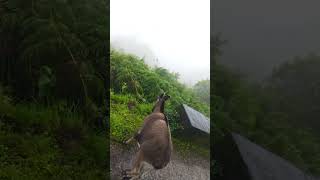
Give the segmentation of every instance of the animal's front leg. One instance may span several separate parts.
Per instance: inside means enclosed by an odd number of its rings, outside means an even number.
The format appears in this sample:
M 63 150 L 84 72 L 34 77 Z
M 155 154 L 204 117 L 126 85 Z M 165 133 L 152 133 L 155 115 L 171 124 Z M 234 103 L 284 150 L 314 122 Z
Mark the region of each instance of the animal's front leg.
M 140 148 L 140 144 L 139 141 L 141 134 L 140 136 L 140 131 L 137 132 L 137 133 L 126 141 L 125 140 L 125 144 L 129 144 L 134 138 L 137 142 L 138 148 Z
M 129 144 L 134 138 L 134 136 L 133 136 L 126 141 L 125 140 L 125 144 Z

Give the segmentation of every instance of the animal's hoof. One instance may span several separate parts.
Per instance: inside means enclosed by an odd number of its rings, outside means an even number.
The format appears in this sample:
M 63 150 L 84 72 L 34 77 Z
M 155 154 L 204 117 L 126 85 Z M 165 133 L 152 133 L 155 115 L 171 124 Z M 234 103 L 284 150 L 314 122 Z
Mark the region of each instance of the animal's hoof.
M 131 180 L 133 178 L 131 177 L 123 177 L 122 180 Z
M 133 178 L 129 175 L 127 173 L 128 170 L 124 170 L 121 172 L 122 176 L 122 180 L 129 180 Z

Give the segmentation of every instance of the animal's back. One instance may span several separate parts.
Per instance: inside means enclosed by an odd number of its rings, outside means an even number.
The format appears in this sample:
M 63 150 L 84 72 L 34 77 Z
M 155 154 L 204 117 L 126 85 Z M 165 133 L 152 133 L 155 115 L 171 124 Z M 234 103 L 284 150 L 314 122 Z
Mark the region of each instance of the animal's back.
M 169 130 L 167 123 L 164 119 L 153 119 L 150 121 L 146 122 L 141 132 L 142 135 L 140 140 L 141 146 L 141 150 L 143 151 L 145 159 L 148 163 L 152 164 L 156 169 L 160 169 L 167 165 L 170 160 L 171 154 L 171 144 L 170 139 L 171 141 Z

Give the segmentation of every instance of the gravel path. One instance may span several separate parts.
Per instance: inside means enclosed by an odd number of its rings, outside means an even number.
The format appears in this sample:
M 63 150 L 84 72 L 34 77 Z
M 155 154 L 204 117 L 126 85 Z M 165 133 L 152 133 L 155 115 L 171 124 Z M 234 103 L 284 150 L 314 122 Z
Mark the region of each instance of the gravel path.
M 158 170 L 154 170 L 150 164 L 144 163 L 143 170 L 142 168 L 143 173 L 140 180 L 178 180 L 182 179 L 187 180 L 210 180 L 210 164 L 209 160 L 196 156 L 185 158 L 183 158 L 174 152 L 170 162 L 165 168 Z M 130 167 L 131 161 L 137 149 L 137 146 L 128 146 L 113 142 L 112 141 L 110 146 L 111 174 L 111 180 L 121 180 L 121 167 L 126 168 Z

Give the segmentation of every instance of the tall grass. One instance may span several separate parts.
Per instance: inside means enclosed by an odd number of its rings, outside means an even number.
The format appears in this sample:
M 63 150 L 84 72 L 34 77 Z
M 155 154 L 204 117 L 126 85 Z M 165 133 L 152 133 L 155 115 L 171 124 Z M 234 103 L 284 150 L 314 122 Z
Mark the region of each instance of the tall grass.
M 123 141 L 127 139 L 133 135 L 140 127 L 145 117 L 150 112 L 152 108 L 152 104 L 144 103 L 138 103 L 136 99 L 132 96 L 128 94 L 124 95 L 118 95 L 111 92 L 110 101 L 110 122 L 111 126 L 110 127 L 110 137 L 119 141 Z M 131 110 L 129 110 L 128 105 L 129 103 L 133 104 L 135 107 Z
M 46 106 L 36 103 L 15 103 L 0 90 L 0 179 L 106 179 L 107 175 L 108 161 L 108 138 L 105 132 L 98 133 L 88 126 L 88 120 L 85 120 L 84 115 L 74 106 L 70 106 L 63 102 L 58 102 L 50 106 Z

